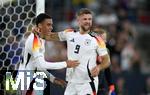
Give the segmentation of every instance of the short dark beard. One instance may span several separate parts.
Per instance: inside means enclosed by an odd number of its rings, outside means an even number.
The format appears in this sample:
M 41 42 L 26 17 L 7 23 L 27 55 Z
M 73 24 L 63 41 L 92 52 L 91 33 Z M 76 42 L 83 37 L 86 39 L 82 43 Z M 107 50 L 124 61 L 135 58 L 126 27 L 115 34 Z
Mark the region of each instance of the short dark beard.
M 89 31 L 90 29 L 91 31 L 91 27 L 90 27 L 87 29 L 85 29 L 85 28 L 81 26 L 81 29 L 85 32 Z

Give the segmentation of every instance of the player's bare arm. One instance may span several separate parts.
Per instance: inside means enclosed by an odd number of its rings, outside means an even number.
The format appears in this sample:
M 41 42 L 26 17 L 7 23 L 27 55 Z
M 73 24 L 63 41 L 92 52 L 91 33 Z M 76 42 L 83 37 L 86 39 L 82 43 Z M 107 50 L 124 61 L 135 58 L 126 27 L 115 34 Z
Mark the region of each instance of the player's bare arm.
M 105 54 L 107 55 L 101 56 L 102 60 L 101 58 L 101 64 L 99 64 L 92 69 L 91 72 L 91 76 L 95 77 L 96 75 L 97 77 L 100 71 L 105 69 L 110 66 L 110 59 L 109 54 Z M 99 59 L 98 61 L 100 61 Z
M 59 37 L 57 32 L 49 32 L 51 33 L 44 35 L 46 34 L 42 34 L 39 32 L 39 28 L 35 26 L 32 28 L 32 32 L 35 33 L 41 34 L 40 35 L 40 37 L 43 38 L 48 41 L 60 41 Z
M 45 38 L 46 39 L 49 41 L 60 41 L 59 37 L 57 32 L 53 33 L 55 32 L 51 32 L 49 36 L 48 34 Z

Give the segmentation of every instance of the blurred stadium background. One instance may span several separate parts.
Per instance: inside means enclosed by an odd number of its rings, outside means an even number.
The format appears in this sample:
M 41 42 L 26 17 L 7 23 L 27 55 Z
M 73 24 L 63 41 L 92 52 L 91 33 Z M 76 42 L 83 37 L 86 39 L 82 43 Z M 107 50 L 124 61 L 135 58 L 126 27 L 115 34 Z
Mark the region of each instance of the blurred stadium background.
M 110 50 L 111 59 L 112 67 L 111 65 L 112 70 L 113 78 L 117 88 L 118 95 L 150 95 L 150 50 L 150 16 L 150 0 L 45 0 L 45 12 L 51 15 L 53 19 L 54 25 L 54 31 L 60 31 L 66 28 L 71 27 L 77 28 L 77 25 L 75 19 L 75 13 L 79 8 L 87 7 L 94 11 L 94 25 L 103 27 L 107 30 L 109 35 L 108 40 L 108 47 Z M 31 31 L 32 26 L 34 26 L 35 19 L 36 15 L 36 0 L 0 0 L 0 95 L 14 95 L 5 92 L 3 83 L 5 78 L 4 76 L 6 71 L 10 71 L 15 69 L 15 67 L 20 61 L 24 45 L 24 34 Z M 60 61 L 66 59 L 66 48 L 65 43 L 57 42 L 47 42 L 46 47 L 47 52 L 45 53 L 47 61 Z M 58 86 L 51 84 L 49 88 L 51 95 L 63 95 L 64 89 Z M 55 71 L 50 71 L 56 76 L 60 78 L 65 79 L 65 69 Z

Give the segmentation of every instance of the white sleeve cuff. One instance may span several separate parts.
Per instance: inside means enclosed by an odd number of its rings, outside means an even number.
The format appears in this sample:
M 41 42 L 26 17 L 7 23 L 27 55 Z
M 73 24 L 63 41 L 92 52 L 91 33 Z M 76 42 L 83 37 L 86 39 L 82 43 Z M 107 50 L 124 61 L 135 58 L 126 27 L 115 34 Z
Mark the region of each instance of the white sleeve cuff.
M 55 79 L 55 78 L 50 72 L 50 77 L 49 77 L 51 82 L 53 83 Z

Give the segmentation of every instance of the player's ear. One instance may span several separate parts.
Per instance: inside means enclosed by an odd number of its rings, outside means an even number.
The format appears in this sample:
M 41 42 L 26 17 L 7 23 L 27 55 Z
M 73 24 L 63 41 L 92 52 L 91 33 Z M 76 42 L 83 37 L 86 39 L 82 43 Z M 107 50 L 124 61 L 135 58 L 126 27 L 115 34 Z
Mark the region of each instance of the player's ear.
M 38 28 L 42 29 L 40 28 L 42 28 L 42 24 L 40 22 L 38 25 Z

